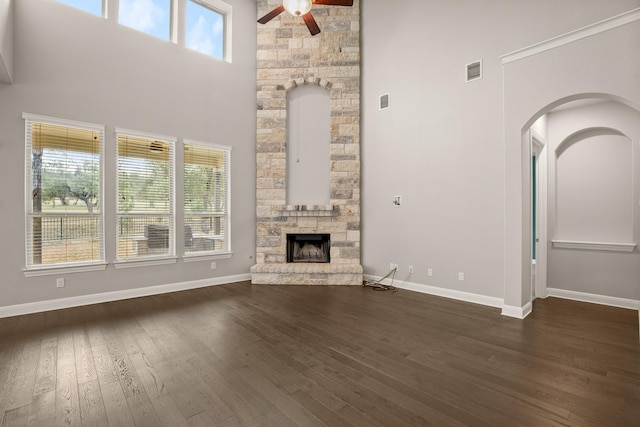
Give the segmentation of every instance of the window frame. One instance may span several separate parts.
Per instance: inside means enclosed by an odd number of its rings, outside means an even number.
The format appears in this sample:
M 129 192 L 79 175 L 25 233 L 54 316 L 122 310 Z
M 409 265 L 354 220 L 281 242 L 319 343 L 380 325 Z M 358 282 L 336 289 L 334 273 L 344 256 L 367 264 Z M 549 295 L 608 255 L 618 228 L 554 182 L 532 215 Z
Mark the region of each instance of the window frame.
M 177 137 L 157 134 L 121 128 L 116 128 L 114 133 L 116 149 L 115 152 L 115 165 L 116 175 L 115 180 L 116 184 L 115 189 L 115 234 L 116 242 L 115 259 L 114 263 L 117 268 L 122 268 L 170 263 L 175 263 L 177 259 L 176 254 L 176 153 Z M 169 202 L 170 212 L 167 214 L 157 214 L 157 216 L 168 216 L 169 231 L 168 242 L 168 249 L 167 253 L 155 254 L 140 256 L 136 256 L 120 257 L 119 242 L 120 237 L 118 232 L 119 220 L 122 215 L 127 215 L 127 212 L 120 212 L 118 202 L 120 190 L 120 176 L 119 161 L 120 157 L 119 152 L 120 136 L 126 136 L 137 138 L 150 139 L 167 143 L 170 149 L 168 164 L 169 168 Z M 135 214 L 141 216 L 149 215 L 153 217 L 153 213 Z
M 105 252 L 105 204 L 104 200 L 105 156 L 106 134 L 104 125 L 69 120 L 27 113 L 23 113 L 22 118 L 25 122 L 25 218 L 25 267 L 23 271 L 25 276 L 29 277 L 63 273 L 102 270 L 106 269 Z M 49 264 L 32 264 L 32 250 L 33 244 L 28 241 L 34 238 L 32 229 L 30 231 L 31 218 L 40 217 L 63 217 L 67 215 L 54 215 L 43 212 L 37 213 L 33 212 L 33 206 L 32 202 L 33 190 L 32 183 L 33 171 L 32 152 L 33 142 L 30 125 L 34 123 L 40 123 L 49 125 L 79 129 L 98 133 L 100 138 L 99 149 L 99 182 L 98 199 L 101 205 L 98 213 L 87 213 L 98 218 L 99 259 L 71 262 L 66 261 Z
M 232 253 L 232 239 L 231 226 L 232 222 L 231 207 L 231 161 L 232 147 L 224 145 L 188 139 L 183 139 L 182 144 L 183 157 L 182 162 L 183 185 L 182 192 L 183 199 L 182 204 L 183 209 L 182 218 L 185 225 L 189 214 L 187 211 L 185 201 L 186 193 L 185 188 L 187 184 L 185 170 L 187 165 L 185 152 L 187 146 L 196 146 L 208 149 L 219 150 L 223 152 L 225 157 L 224 184 L 225 199 L 224 202 L 224 212 L 220 215 L 214 212 L 210 215 L 220 216 L 224 217 L 225 227 L 225 231 L 224 235 L 225 247 L 219 250 L 186 252 L 186 247 L 183 253 L 183 260 L 186 262 L 193 260 L 224 258 L 228 258 Z
M 169 31 L 168 38 L 159 37 L 149 32 L 124 24 L 120 22 L 120 1 L 102 0 L 102 14 L 99 16 L 108 20 L 112 20 L 119 26 L 133 30 L 137 32 L 142 33 L 164 42 L 170 42 L 190 51 L 197 52 L 216 60 L 220 59 L 187 47 L 186 42 L 187 27 L 186 18 L 187 0 L 169 0 Z M 223 51 L 222 62 L 232 63 L 232 49 L 233 45 L 232 38 L 233 33 L 232 28 L 233 19 L 232 14 L 233 9 L 232 5 L 222 0 L 190 0 L 194 3 L 222 15 L 223 21 Z M 58 3 L 82 11 L 91 15 L 98 16 L 84 10 L 62 2 Z
M 187 2 L 190 1 L 198 5 L 221 15 L 223 20 L 222 43 L 223 52 L 221 61 L 232 63 L 232 6 L 229 4 L 221 0 L 183 0 L 182 4 L 184 4 L 184 12 L 180 21 L 182 44 L 185 48 L 191 51 L 198 52 L 217 60 L 221 60 L 212 56 L 187 47 L 186 42 L 186 38 L 188 30 L 186 13 L 187 11 Z

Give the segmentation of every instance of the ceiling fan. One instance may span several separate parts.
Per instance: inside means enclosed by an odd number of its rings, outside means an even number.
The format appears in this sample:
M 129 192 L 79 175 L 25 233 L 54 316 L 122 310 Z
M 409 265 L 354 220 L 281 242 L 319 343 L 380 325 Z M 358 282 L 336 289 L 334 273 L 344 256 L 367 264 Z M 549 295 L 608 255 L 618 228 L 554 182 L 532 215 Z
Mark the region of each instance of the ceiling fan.
M 258 23 L 265 24 L 285 11 L 294 16 L 301 16 L 303 19 L 312 36 L 313 36 L 321 32 L 317 23 L 311 13 L 311 9 L 313 5 L 353 6 L 353 0 L 283 0 L 281 5 L 265 15 L 257 21 Z

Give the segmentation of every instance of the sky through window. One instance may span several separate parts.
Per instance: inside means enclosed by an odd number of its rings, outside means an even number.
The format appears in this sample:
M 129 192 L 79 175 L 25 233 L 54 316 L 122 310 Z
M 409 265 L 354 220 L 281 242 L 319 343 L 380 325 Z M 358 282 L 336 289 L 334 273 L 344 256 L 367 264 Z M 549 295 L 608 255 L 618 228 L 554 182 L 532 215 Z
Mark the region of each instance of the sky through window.
M 102 16 L 102 0 L 57 0 L 58 2 L 63 3 L 76 8 L 90 13 L 98 16 Z
M 213 10 L 191 0 L 188 0 L 186 11 L 186 47 L 214 57 L 218 59 L 222 59 L 224 54 L 223 44 L 224 26 L 224 19 L 223 15 Z
M 120 0 L 118 22 L 123 25 L 136 29 L 164 40 L 169 40 L 170 36 L 170 32 L 171 0 Z
M 186 0 L 182 5 L 186 6 L 184 10 L 186 27 L 178 29 L 184 36 L 184 46 L 220 60 L 230 58 L 230 52 L 225 52 L 225 36 L 228 14 L 225 3 L 215 0 Z M 117 18 L 119 24 L 135 29 L 166 41 L 178 42 L 171 33 L 172 23 L 172 0 L 119 0 L 118 5 Z M 103 6 L 104 0 L 56 0 L 60 2 L 98 16 L 103 16 Z

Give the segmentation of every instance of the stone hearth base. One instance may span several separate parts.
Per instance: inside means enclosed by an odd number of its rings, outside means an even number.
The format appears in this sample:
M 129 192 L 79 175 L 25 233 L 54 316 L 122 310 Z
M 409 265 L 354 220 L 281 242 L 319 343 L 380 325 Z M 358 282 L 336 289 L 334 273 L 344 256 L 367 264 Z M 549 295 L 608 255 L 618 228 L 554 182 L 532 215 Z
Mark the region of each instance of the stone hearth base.
M 283 285 L 362 285 L 363 279 L 363 269 L 361 265 L 353 264 L 338 264 L 290 263 L 282 264 L 273 263 L 269 264 L 259 264 L 255 265 L 251 268 L 252 284 Z

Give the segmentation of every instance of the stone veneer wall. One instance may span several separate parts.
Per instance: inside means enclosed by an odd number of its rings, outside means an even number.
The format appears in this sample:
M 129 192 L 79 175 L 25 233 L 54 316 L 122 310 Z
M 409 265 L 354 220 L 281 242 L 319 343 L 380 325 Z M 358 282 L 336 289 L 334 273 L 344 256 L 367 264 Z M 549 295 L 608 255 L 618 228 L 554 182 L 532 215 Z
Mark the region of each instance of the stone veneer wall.
M 321 30 L 320 34 L 311 36 L 301 17 L 292 16 L 285 12 L 265 25 L 257 24 L 257 260 L 251 271 L 253 284 L 321 284 L 334 285 L 347 284 L 362 285 L 362 268 L 360 261 L 360 19 L 359 0 L 355 0 L 352 7 L 314 5 L 312 12 Z M 331 119 L 331 171 L 330 205 L 314 206 L 286 206 L 286 169 L 287 91 L 304 84 L 318 85 L 330 91 Z M 331 264 L 286 264 L 286 233 L 329 233 L 331 237 Z M 281 4 L 281 0 L 258 0 L 257 16 L 261 17 Z

